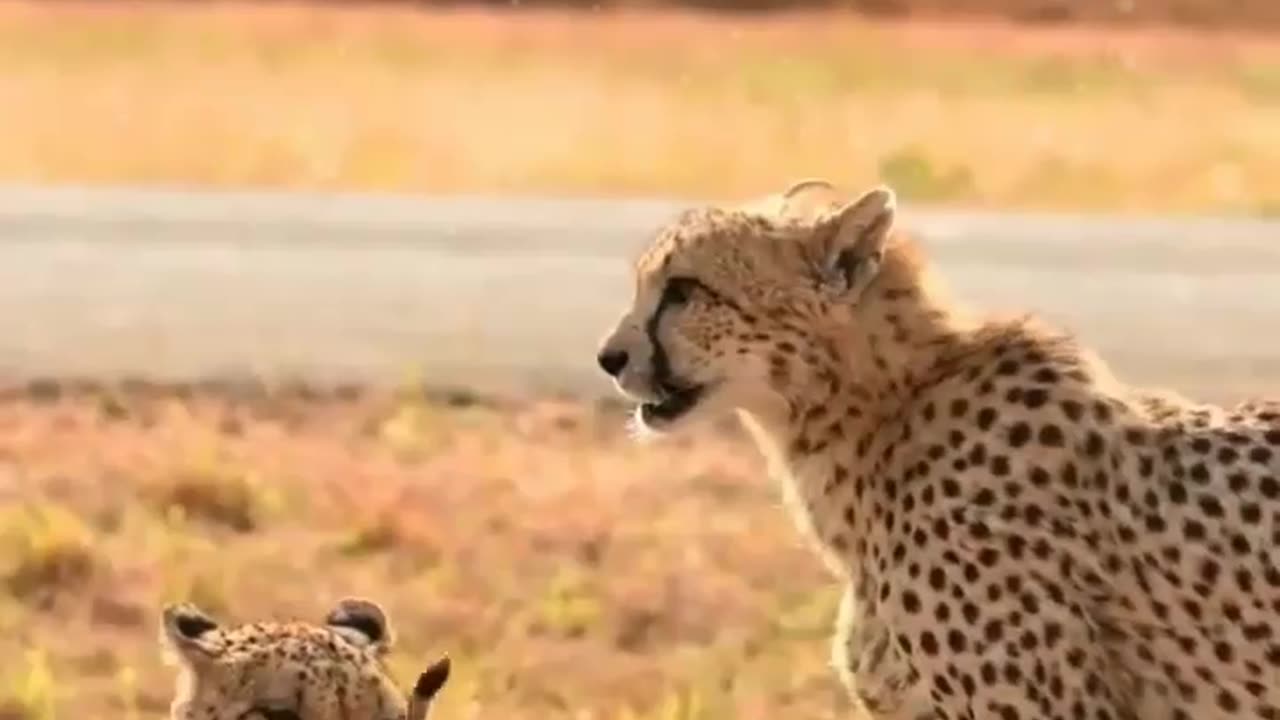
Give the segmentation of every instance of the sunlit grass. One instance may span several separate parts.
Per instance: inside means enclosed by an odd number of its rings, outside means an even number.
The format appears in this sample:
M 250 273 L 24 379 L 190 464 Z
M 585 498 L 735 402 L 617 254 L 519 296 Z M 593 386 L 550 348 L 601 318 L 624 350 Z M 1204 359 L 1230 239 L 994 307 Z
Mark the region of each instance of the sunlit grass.
M 1280 195 L 1280 47 L 1246 35 L 1195 36 L 1170 32 L 1046 30 L 1020 32 L 999 26 L 874 25 L 842 14 L 785 15 L 775 20 L 668 13 L 456 12 L 399 8 L 152 4 L 130 7 L 21 3 L 0 6 L 0 105 L 16 110 L 0 115 L 0 180 L 127 182 L 409 191 L 696 195 L 754 195 L 796 176 L 827 175 L 850 185 L 888 179 L 915 200 L 992 206 L 1275 212 Z
M 91 531 L 81 519 L 59 505 L 48 503 L 33 503 L 28 505 L 16 505 L 0 510 L 0 583 L 6 591 L 18 598 L 47 601 L 49 595 L 81 589 L 101 562 L 95 555 Z
M 9 654 L 4 671 L 0 671 L 0 720 L 55 720 L 57 703 L 57 685 L 45 652 L 36 648 L 28 648 L 21 652 Z
M 162 603 L 186 599 L 229 619 L 318 616 L 338 596 L 361 593 L 383 602 L 398 628 L 394 673 L 408 680 L 442 651 L 453 656 L 456 675 L 441 699 L 438 717 L 615 718 L 846 717 L 847 706 L 826 664 L 837 593 L 797 534 L 752 451 L 736 433 L 709 429 L 694 439 L 640 447 L 626 436 L 622 408 L 557 401 L 507 401 L 415 391 L 358 393 L 342 400 L 287 395 L 241 396 L 161 389 L 95 388 L 81 391 L 51 387 L 0 403 L 0 453 L 13 475 L 0 474 L 0 495 L 13 499 L 2 538 L 28 538 L 0 577 L 41 592 L 0 596 L 0 657 L 26 659 L 0 667 L 0 719 L 42 720 L 47 716 L 162 717 L 171 698 L 172 668 L 164 667 L 154 628 Z M 415 420 L 389 436 L 385 425 L 408 412 Z M 84 567 L 75 573 L 17 568 Z M 111 398 L 111 416 L 102 416 L 102 398 Z M 236 432 L 224 432 L 228 417 L 238 419 Z

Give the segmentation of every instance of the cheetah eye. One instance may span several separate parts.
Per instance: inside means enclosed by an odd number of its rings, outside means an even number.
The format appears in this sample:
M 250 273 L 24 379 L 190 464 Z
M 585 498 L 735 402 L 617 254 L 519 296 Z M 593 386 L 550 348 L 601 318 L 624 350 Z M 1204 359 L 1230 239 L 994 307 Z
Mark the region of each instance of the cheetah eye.
M 673 277 L 667 280 L 664 290 L 663 303 L 672 306 L 678 306 L 687 303 L 693 292 L 700 284 L 697 280 L 685 277 Z

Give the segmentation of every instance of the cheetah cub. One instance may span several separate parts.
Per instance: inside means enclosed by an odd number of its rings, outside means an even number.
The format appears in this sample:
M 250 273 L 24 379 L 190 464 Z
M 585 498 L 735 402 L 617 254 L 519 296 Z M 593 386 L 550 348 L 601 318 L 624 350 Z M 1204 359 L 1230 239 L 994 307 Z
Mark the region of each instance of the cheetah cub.
M 431 702 L 450 676 L 450 660 L 444 656 L 421 674 L 409 696 L 402 694 L 382 663 L 393 642 L 385 613 L 375 602 L 350 597 L 339 602 L 320 625 L 308 622 L 260 622 L 223 626 L 192 604 L 175 604 L 164 608 L 161 626 L 162 644 L 180 668 L 177 695 L 171 706 L 171 720 L 423 720 L 428 717 Z
M 829 183 L 808 180 L 751 207 L 691 209 L 660 230 L 634 266 L 634 301 L 600 347 L 597 362 L 638 405 L 634 423 L 657 436 L 734 411 L 754 436 L 805 532 L 844 587 L 832 660 L 853 701 L 874 718 L 960 720 L 1227 720 L 1280 718 L 1280 401 L 1219 408 L 1125 385 L 1072 337 L 1024 317 L 984 319 L 949 302 L 917 245 L 897 229 L 894 192 L 879 186 L 846 203 Z

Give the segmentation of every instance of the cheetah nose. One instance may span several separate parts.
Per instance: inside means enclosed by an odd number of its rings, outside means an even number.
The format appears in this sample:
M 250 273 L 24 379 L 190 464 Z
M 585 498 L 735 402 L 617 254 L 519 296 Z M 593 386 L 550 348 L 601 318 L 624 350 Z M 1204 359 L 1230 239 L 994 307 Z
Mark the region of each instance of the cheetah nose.
M 628 354 L 624 351 L 614 351 L 606 350 L 600 352 L 597 358 L 599 366 L 609 375 L 615 377 L 624 369 L 628 362 Z

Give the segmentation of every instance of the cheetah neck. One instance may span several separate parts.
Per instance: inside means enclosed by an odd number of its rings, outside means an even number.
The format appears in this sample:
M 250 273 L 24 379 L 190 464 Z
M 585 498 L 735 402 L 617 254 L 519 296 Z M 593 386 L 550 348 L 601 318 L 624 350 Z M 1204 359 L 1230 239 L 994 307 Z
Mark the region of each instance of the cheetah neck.
M 828 565 L 841 576 L 858 572 L 848 558 L 860 556 L 871 532 L 859 507 L 863 497 L 875 493 L 880 450 L 886 438 L 903 432 L 900 420 L 918 398 L 964 354 L 974 328 L 968 318 L 918 286 L 885 286 L 826 334 L 805 339 L 810 352 L 797 354 L 783 375 L 788 382 L 776 388 L 785 399 L 786 415 L 754 416 L 743 412 L 743 421 L 767 460 L 771 474 L 780 481 L 784 497 L 802 531 L 815 542 Z

